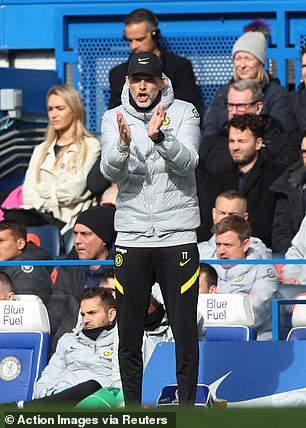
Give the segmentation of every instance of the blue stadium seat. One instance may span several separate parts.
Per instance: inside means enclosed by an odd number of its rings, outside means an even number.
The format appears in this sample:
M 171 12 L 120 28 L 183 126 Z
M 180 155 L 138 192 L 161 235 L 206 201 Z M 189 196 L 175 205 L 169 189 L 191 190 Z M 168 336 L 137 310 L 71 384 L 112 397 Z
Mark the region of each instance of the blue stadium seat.
M 174 406 L 179 404 L 178 399 L 178 385 L 173 384 L 171 385 L 166 385 L 162 390 L 157 400 L 157 406 Z M 195 401 L 195 406 L 212 407 L 212 397 L 208 386 L 204 384 L 198 384 L 197 387 Z
M 306 293 L 306 285 L 298 284 L 300 285 L 287 284 L 283 283 L 279 283 L 278 285 L 276 298 L 279 300 L 290 300 L 295 299 L 298 295 L 302 293 Z M 280 340 L 286 340 L 289 332 L 292 328 L 292 305 L 280 305 Z
M 289 332 L 287 336 L 287 341 L 291 341 L 306 340 L 306 293 L 302 293 L 296 296 L 296 300 L 301 300 L 305 303 L 298 304 L 294 306 L 292 314 L 292 328 Z
M 304 327 L 295 327 L 290 330 L 287 337 L 287 340 L 290 341 L 306 340 L 306 326 Z
M 225 325 L 221 326 L 206 326 L 206 341 L 210 342 L 223 341 L 248 341 L 257 339 L 257 332 L 255 328 L 241 325 Z
M 203 327 L 205 334 L 206 341 L 245 341 L 256 340 L 257 333 L 254 327 L 255 321 L 253 310 L 250 301 L 246 295 L 238 294 L 225 294 L 200 294 L 198 302 L 198 312 L 203 320 Z
M 32 399 L 33 395 L 33 388 L 36 381 L 40 376 L 43 369 L 47 365 L 49 354 L 49 340 L 50 336 L 48 333 L 36 332 L 0 332 L 0 403 L 16 402 L 22 400 L 28 401 Z
M 46 308 L 39 297 L 30 295 L 24 296 L 16 296 L 18 300 L 12 301 L 0 301 L 0 403 L 16 402 L 22 400 L 31 400 L 33 396 L 33 390 L 35 382 L 40 376 L 42 371 L 48 362 L 51 340 L 49 319 Z
M 43 248 L 54 258 L 59 257 L 61 252 L 61 237 L 60 230 L 58 225 L 43 225 L 39 226 L 27 226 L 27 240 L 31 240 L 37 245 Z

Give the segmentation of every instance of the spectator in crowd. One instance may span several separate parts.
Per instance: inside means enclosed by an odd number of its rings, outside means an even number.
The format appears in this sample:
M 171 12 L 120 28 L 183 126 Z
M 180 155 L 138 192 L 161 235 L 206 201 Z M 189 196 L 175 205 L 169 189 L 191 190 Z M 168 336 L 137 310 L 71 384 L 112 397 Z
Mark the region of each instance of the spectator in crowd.
M 205 263 L 200 263 L 199 289 L 199 294 L 215 294 L 217 291 L 218 274 L 214 267 L 209 264 Z
M 100 274 L 100 277 L 99 286 L 102 287 L 109 289 L 114 297 L 115 297 L 115 286 L 114 269 L 115 268 L 111 267 L 106 269 Z
M 118 190 L 116 183 L 111 183 L 105 179 L 100 170 L 100 160 L 99 158 L 90 172 L 87 178 L 87 186 L 89 190 L 93 192 L 96 196 L 98 204 L 103 205 L 107 205 L 116 206 L 116 201 Z
M 200 224 L 196 231 L 197 237 L 198 242 L 207 241 L 211 236 L 211 229 L 212 223 L 211 212 L 214 205 L 215 199 L 215 193 L 213 192 L 214 184 L 214 173 L 211 171 L 197 167 L 195 172 L 197 193 L 199 205 L 200 213 Z
M 10 276 L 3 272 L 0 272 L 0 300 L 14 300 L 15 298 L 15 293 L 13 287 L 13 283 L 10 277 Z
M 191 62 L 185 58 L 171 53 L 161 47 L 159 42 L 161 35 L 158 25 L 158 17 L 150 10 L 141 8 L 133 11 L 125 17 L 124 23 L 125 27 L 124 33 L 124 37 L 129 44 L 131 51 L 131 55 L 144 51 L 149 51 L 160 57 L 163 65 L 163 72 L 171 81 L 175 98 L 189 102 L 193 104 L 201 115 L 204 111 L 199 87 L 196 85 L 195 78 Z M 111 93 L 109 108 L 113 108 L 121 105 L 121 95 L 128 69 L 128 61 L 114 67 L 110 72 L 109 76 Z
M 111 185 L 111 183 L 107 180 L 104 177 L 101 173 L 100 168 L 100 164 L 101 160 L 100 155 L 99 157 L 94 164 L 87 176 L 87 185 L 86 183 L 87 188 L 96 198 L 98 203 L 100 203 L 103 192 L 107 190 Z
M 257 338 L 260 340 L 270 340 L 272 337 L 272 301 L 275 297 L 278 281 L 277 273 L 272 265 L 263 265 L 259 264 L 249 265 L 239 264 L 235 265 L 231 264 L 214 265 L 218 275 L 218 280 L 217 293 L 241 293 L 247 295 L 252 305 L 255 318 L 255 327 L 257 330 Z M 236 215 L 232 215 L 222 219 L 222 220 L 215 224 L 214 229 L 215 233 L 217 258 L 221 260 L 234 259 L 246 259 L 250 243 L 251 232 L 251 228 L 248 221 Z
M 227 121 L 227 96 L 229 84 L 235 81 L 246 79 L 252 79 L 259 83 L 264 94 L 263 107 L 262 113 L 270 115 L 280 122 L 284 131 L 290 133 L 291 129 L 287 123 L 288 115 L 288 93 L 286 89 L 280 85 L 279 80 L 268 73 L 264 68 L 266 61 L 266 36 L 269 31 L 268 27 L 264 21 L 258 19 L 253 22 L 244 28 L 244 33 L 235 43 L 232 50 L 233 64 L 233 78 L 229 83 L 219 88 L 209 105 L 204 118 L 204 137 L 218 133 L 220 129 Z
M 81 299 L 82 330 L 77 333 L 67 333 L 60 339 L 56 351 L 43 371 L 41 377 L 36 383 L 34 389 L 34 400 L 27 402 L 22 401 L 17 403 L 18 408 L 32 409 L 41 405 L 69 405 L 73 407 L 86 397 L 104 388 L 112 385 L 112 379 L 116 314 L 116 301 L 110 292 L 104 288 L 92 287 L 84 290 Z
M 14 220 L 4 220 L 0 222 L 0 261 L 17 261 L 40 260 L 52 260 L 52 257 L 43 249 L 35 245 L 31 241 L 27 242 L 27 233 L 24 225 Z M 53 270 L 53 266 L 43 266 L 22 265 L 18 266 L 1 266 L 0 271 L 8 275 L 12 279 L 15 294 L 33 294 L 39 296 L 46 304 L 52 292 L 52 282 L 50 276 Z
M 276 201 L 276 196 L 269 190 L 272 183 L 282 172 L 281 168 L 269 159 L 264 159 L 261 154 L 264 132 L 264 125 L 261 117 L 253 114 L 247 114 L 245 115 L 233 117 L 229 124 L 229 141 L 228 145 L 231 156 L 233 160 L 233 164 L 215 174 L 215 195 L 228 190 L 237 190 L 247 198 L 248 215 L 249 221 L 255 237 L 260 239 L 270 248 L 271 244 L 272 226 Z
M 122 94 L 122 105 L 105 113 L 102 122 L 102 151 L 101 171 L 107 180 L 118 183 L 118 192 L 115 227 L 118 232 L 115 261 L 116 295 L 119 302 L 118 326 L 119 330 L 119 362 L 124 395 L 127 404 L 141 404 L 141 398 L 143 365 L 141 347 L 146 315 L 152 286 L 156 280 L 159 284 L 164 298 L 167 313 L 176 343 L 178 392 L 180 404 L 194 403 L 198 369 L 198 350 L 196 313 L 198 293 L 199 257 L 196 241 L 196 229 L 199 225 L 199 213 L 194 172 L 198 159 L 198 147 L 200 139 L 199 114 L 192 104 L 174 98 L 173 90 L 162 72 L 162 64 L 159 58 L 150 51 L 133 55 L 129 62 L 128 74 Z
M 59 268 L 58 274 L 51 298 L 48 305 L 48 309 L 52 333 L 55 334 L 52 343 L 52 349 L 55 350 L 58 338 L 64 333 L 71 330 L 77 323 L 81 295 L 85 287 L 98 286 L 102 272 L 107 268 L 105 265 L 98 264 L 91 266 L 84 265 L 80 266 L 63 266 Z M 96 206 L 88 209 L 78 215 L 73 231 L 74 247 L 69 257 L 79 260 L 106 260 L 112 258 L 112 247 L 115 239 L 114 224 L 114 208 L 110 207 Z
M 243 79 L 233 83 L 228 86 L 227 99 L 227 114 L 228 121 L 220 128 L 216 134 L 207 137 L 200 143 L 199 158 L 199 168 L 211 171 L 216 172 L 232 164 L 232 160 L 228 148 L 228 139 L 229 121 L 234 117 L 239 115 L 250 114 L 260 115 L 263 121 L 264 126 L 263 143 L 261 153 L 263 158 L 272 160 L 283 168 L 291 165 L 297 161 L 299 153 L 298 147 L 293 138 L 284 132 L 280 123 L 272 116 L 267 114 L 263 114 L 264 96 L 260 84 L 252 79 Z
M 58 85 L 50 88 L 47 95 L 47 104 L 49 123 L 46 133 L 46 140 L 34 149 L 26 174 L 23 189 L 24 209 L 34 209 L 46 215 L 50 214 L 46 222 L 53 218 L 61 222 L 63 234 L 72 228 L 79 213 L 90 207 L 93 203 L 92 193 L 86 187 L 86 177 L 93 166 L 100 153 L 100 145 L 98 140 L 85 129 L 85 111 L 79 93 L 72 87 L 68 85 Z M 31 220 L 31 211 L 25 223 Z
M 306 257 L 306 218 L 305 216 L 302 222 L 298 231 L 292 240 L 291 245 L 285 254 L 285 259 L 300 259 L 304 260 Z M 306 266 L 303 264 L 286 264 L 283 268 L 283 283 L 290 284 L 301 284 L 306 285 Z
M 100 205 L 105 206 L 111 206 L 116 207 L 116 204 L 118 192 L 118 187 L 116 183 L 112 183 L 103 193 L 101 197 Z
M 147 364 L 150 359 L 157 344 L 161 342 L 170 342 L 174 341 L 173 334 L 171 329 L 169 325 L 169 321 L 163 303 L 159 301 L 151 294 L 149 305 L 148 312 L 145 324 L 143 342 L 142 348 L 143 360 L 143 371 Z
M 303 47 L 301 54 L 301 74 L 302 80 L 298 86 L 297 90 L 289 93 L 289 100 L 291 108 L 290 111 L 293 117 L 294 122 L 296 125 L 296 137 L 297 141 L 301 141 L 306 132 L 306 47 Z
M 281 176 L 276 179 L 272 184 L 270 190 L 277 194 L 277 201 L 274 216 L 272 232 L 272 247 L 274 252 L 284 254 L 290 246 L 293 238 L 298 231 L 302 221 L 306 213 L 306 132 L 302 139 L 300 148 L 301 156 L 299 160 L 291 166 L 286 169 Z
M 4 211 L 1 208 L 7 209 L 18 208 L 23 204 L 22 187 L 22 185 L 19 185 L 19 186 L 12 188 L 0 193 L 0 221 L 4 220 L 6 216 Z
M 247 204 L 247 198 L 235 190 L 229 190 L 223 192 L 216 197 L 215 206 L 212 210 L 212 216 L 214 225 L 226 217 L 232 215 L 236 215 L 245 219 L 248 220 Z M 265 259 L 272 258 L 272 251 L 258 238 L 251 236 L 247 256 L 248 258 L 259 259 Z M 216 243 L 214 235 L 206 242 L 200 242 L 198 246 L 201 259 L 206 259 L 215 258 L 216 254 Z
M 213 294 L 217 293 L 218 275 L 216 269 L 212 265 L 205 263 L 200 263 L 199 289 L 199 294 Z M 204 326 L 205 322 L 203 315 L 198 308 L 197 318 L 198 334 L 198 341 L 206 341 L 206 327 Z

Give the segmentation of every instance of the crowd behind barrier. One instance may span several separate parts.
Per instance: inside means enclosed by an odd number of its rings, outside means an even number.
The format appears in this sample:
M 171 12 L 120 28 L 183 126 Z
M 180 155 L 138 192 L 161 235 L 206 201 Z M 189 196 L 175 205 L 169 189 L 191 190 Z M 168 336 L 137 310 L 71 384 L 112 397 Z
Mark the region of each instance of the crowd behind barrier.
M 273 326 L 273 340 L 284 340 L 289 331 L 292 326 L 291 320 L 292 314 L 292 304 L 296 296 L 306 294 L 306 284 L 296 285 L 286 284 L 279 281 L 277 292 L 274 300 L 279 303 L 273 302 L 272 309 L 271 307 Z M 56 260 L 46 260 L 4 261 L 0 261 L 0 266 L 53 266 L 56 268 L 63 266 L 89 266 L 93 264 L 93 260 L 67 260 L 60 259 Z M 292 259 L 290 260 L 282 258 L 274 258 L 272 259 L 253 259 L 235 260 L 235 264 L 244 264 L 248 265 L 253 264 L 262 264 L 281 265 L 281 266 L 290 264 L 297 265 L 306 265 L 306 260 L 296 259 L 297 260 Z M 199 263 L 205 263 L 217 265 L 229 264 L 231 260 L 201 259 Z M 95 260 L 94 265 L 114 266 L 114 260 Z

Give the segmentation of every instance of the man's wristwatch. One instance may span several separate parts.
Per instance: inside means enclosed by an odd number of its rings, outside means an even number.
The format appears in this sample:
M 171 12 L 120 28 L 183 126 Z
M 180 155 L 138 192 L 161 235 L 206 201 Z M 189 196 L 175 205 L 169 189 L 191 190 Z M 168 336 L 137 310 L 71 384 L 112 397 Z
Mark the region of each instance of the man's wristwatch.
M 152 136 L 151 139 L 155 144 L 159 144 L 163 141 L 165 136 L 163 132 L 159 130 L 157 136 L 153 138 Z

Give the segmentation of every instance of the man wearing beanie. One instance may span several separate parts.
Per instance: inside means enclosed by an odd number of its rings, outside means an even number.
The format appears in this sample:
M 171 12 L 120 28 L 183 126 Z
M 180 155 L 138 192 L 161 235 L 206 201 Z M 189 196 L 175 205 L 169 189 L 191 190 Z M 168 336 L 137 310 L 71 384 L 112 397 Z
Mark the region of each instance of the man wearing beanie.
M 116 296 L 119 303 L 118 327 L 119 333 L 119 362 L 123 389 L 126 405 L 140 405 L 142 398 L 142 380 L 143 366 L 141 346 L 152 286 L 156 280 L 160 286 L 176 344 L 178 395 L 180 404 L 194 404 L 198 371 L 197 308 L 199 266 L 199 256 L 196 241 L 196 230 L 200 220 L 194 171 L 198 161 L 198 148 L 200 139 L 199 114 L 192 104 L 174 98 L 171 82 L 162 73 L 162 64 L 159 58 L 150 51 L 133 54 L 130 60 L 125 85 L 122 92 L 122 105 L 106 112 L 103 116 L 101 142 L 102 147 L 101 170 L 106 179 L 118 185 L 117 207 L 115 219 L 115 228 L 118 233 L 116 241 L 115 271 Z
M 233 65 L 233 77 L 229 83 L 220 87 L 211 101 L 207 109 L 204 119 L 204 125 L 203 138 L 219 133 L 221 129 L 227 121 L 227 99 L 229 84 L 244 79 L 252 79 L 261 85 L 264 96 L 262 114 L 269 115 L 280 122 L 283 131 L 290 135 L 295 132 L 295 123 L 292 119 L 288 120 L 288 115 L 290 111 L 288 107 L 288 91 L 280 85 L 280 81 L 267 72 L 264 68 L 266 61 L 266 37 L 270 31 L 268 25 L 263 19 L 258 19 L 253 22 L 244 28 L 245 33 L 236 41 L 232 49 Z
M 54 335 L 52 343 L 52 351 L 56 349 L 57 340 L 66 332 L 75 327 L 78 318 L 80 301 L 80 297 L 85 287 L 98 286 L 102 272 L 109 266 L 97 264 L 90 266 L 63 266 L 59 268 L 58 274 L 51 298 L 48 305 L 48 309 L 51 327 L 51 331 Z M 83 260 L 106 260 L 112 258 L 112 247 L 115 239 L 114 222 L 114 218 L 115 208 L 107 206 L 95 206 L 79 214 L 76 220 L 73 231 L 74 247 L 68 258 Z

